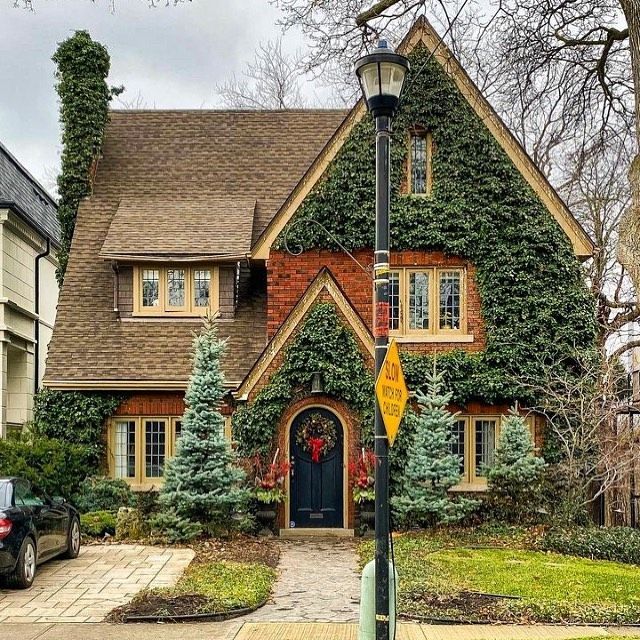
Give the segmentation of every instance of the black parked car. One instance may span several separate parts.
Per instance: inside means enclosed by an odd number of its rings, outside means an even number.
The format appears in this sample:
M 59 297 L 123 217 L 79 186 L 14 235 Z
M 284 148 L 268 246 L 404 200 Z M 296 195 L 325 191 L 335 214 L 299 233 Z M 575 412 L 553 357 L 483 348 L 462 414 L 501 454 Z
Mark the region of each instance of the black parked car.
M 62 498 L 52 498 L 32 487 L 28 481 L 18 478 L 0 478 L 0 577 L 8 577 L 10 585 L 20 588 L 28 588 L 33 584 L 37 566 L 43 562 L 59 555 L 69 558 L 77 558 L 80 550 L 80 531 L 79 516 L 77 510 Z

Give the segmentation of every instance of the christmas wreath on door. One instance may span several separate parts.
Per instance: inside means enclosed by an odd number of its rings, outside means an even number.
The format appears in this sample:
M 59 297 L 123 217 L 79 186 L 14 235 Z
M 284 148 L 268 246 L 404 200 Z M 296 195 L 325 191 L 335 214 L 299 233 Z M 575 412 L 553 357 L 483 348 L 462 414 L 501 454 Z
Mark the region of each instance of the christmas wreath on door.
M 303 421 L 297 430 L 296 441 L 302 450 L 310 454 L 311 458 L 314 463 L 319 463 L 321 458 L 329 452 L 336 446 L 337 440 L 337 432 L 334 421 L 318 412 L 313 412 Z

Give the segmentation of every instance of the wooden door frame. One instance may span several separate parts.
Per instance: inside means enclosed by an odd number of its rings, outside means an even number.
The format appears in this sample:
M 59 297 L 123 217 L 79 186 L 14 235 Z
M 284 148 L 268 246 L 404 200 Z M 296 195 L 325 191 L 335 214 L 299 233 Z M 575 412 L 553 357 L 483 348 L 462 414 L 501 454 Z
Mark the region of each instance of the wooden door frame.
M 287 460 L 290 460 L 291 450 L 291 432 L 295 419 L 302 413 L 308 410 L 316 409 L 320 409 L 328 411 L 337 418 L 341 425 L 343 438 L 342 464 L 343 470 L 343 489 L 342 526 L 335 529 L 346 529 L 348 520 L 348 501 L 349 495 L 348 486 L 348 465 L 344 462 L 348 454 L 348 442 L 349 442 L 347 425 L 346 421 L 339 411 L 329 405 L 318 402 L 317 403 L 305 405 L 296 410 L 289 418 L 286 425 L 285 438 L 285 446 L 287 454 Z M 290 472 L 286 475 L 285 484 L 285 489 L 286 493 L 285 502 L 285 529 L 290 529 L 291 515 L 291 504 L 290 493 L 291 485 Z

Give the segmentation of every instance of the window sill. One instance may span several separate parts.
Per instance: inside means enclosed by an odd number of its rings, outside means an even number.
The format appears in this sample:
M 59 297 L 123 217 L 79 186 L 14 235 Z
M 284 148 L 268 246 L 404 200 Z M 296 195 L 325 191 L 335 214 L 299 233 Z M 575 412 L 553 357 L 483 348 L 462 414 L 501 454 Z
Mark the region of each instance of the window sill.
M 453 334 L 449 335 L 445 334 L 431 335 L 401 335 L 395 336 L 390 333 L 390 337 L 394 339 L 399 343 L 470 343 L 474 342 L 474 334 Z
M 449 491 L 453 493 L 485 492 L 489 489 L 486 482 L 479 481 L 475 483 L 460 483 L 450 488 Z

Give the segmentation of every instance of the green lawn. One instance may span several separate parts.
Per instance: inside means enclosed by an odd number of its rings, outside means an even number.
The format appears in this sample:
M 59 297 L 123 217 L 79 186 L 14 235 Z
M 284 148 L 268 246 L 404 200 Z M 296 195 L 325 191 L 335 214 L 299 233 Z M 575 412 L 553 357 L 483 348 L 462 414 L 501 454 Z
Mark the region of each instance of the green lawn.
M 395 539 L 395 552 L 400 581 L 398 600 L 400 612 L 414 616 L 460 620 L 578 622 L 640 622 L 640 567 L 605 561 L 598 561 L 518 548 L 526 545 L 522 536 L 485 539 L 471 538 L 465 534 L 457 541 L 448 534 L 443 538 L 428 534 L 409 534 Z M 361 551 L 363 562 L 371 556 L 371 544 L 362 544 Z M 495 597 L 503 595 L 517 598 Z
M 251 564 L 227 561 L 219 561 L 190 566 L 172 591 L 175 595 L 194 594 L 205 596 L 208 601 L 207 611 L 217 612 L 256 606 L 264 601 L 268 597 L 276 575 L 274 570 L 262 564 Z

